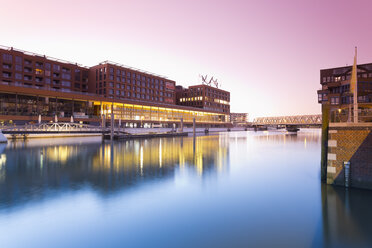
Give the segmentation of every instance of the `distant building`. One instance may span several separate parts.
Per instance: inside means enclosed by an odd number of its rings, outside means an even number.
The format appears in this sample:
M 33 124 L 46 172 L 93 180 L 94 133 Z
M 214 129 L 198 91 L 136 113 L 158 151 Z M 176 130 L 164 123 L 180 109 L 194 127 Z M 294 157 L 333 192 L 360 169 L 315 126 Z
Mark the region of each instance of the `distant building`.
M 235 125 L 242 125 L 247 124 L 249 118 L 249 114 L 247 113 L 230 113 L 230 122 L 232 122 L 234 126 Z
M 230 92 L 221 89 L 206 85 L 203 84 L 199 85 L 189 86 L 188 88 L 184 88 L 181 86 L 176 86 L 176 104 L 178 105 L 194 107 L 215 112 L 223 113 L 229 116 L 230 112 Z
M 345 122 L 348 120 L 350 111 L 349 107 L 353 105 L 353 95 L 350 91 L 350 82 L 352 66 L 341 67 L 320 70 L 320 83 L 322 87 L 318 92 L 318 103 L 329 106 L 330 110 L 330 120 L 333 122 Z M 360 121 L 368 121 L 372 120 L 372 114 L 370 110 L 372 107 L 372 63 L 368 64 L 357 65 L 358 91 L 358 101 L 360 114 L 359 117 Z

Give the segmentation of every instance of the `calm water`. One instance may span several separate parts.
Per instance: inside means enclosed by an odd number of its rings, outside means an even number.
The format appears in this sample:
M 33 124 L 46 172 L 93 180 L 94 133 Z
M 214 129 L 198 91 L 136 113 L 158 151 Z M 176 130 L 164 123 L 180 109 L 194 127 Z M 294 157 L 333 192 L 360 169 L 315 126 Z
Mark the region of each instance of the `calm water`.
M 293 136 L 278 132 L 233 132 L 207 136 L 144 140 L 113 143 L 103 143 L 97 138 L 77 139 L 43 139 L 12 143 L 0 147 L 0 248 L 13 247 L 368 247 L 372 247 L 372 191 L 358 190 L 345 190 L 320 184 L 320 132 L 316 130 L 305 130 Z

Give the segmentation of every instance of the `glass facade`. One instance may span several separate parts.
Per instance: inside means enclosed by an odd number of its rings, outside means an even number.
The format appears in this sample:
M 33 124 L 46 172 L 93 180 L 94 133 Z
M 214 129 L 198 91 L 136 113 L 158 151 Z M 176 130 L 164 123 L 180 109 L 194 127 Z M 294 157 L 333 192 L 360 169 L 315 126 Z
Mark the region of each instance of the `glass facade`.
M 227 116 L 223 114 L 214 113 L 199 111 L 188 110 L 166 107 L 150 106 L 138 104 L 131 104 L 94 101 L 90 101 L 67 99 L 65 97 L 61 99 L 55 97 L 35 96 L 5 93 L 0 93 L 0 116 L 39 116 L 53 117 L 56 115 L 59 117 L 71 117 L 78 118 L 87 122 L 96 121 L 104 115 L 106 119 L 111 119 L 111 109 L 113 109 L 115 119 L 119 119 L 130 122 L 130 121 L 147 123 L 158 122 L 179 122 L 182 117 L 184 122 L 192 122 L 194 117 L 196 122 L 209 123 L 223 123 L 228 120 Z

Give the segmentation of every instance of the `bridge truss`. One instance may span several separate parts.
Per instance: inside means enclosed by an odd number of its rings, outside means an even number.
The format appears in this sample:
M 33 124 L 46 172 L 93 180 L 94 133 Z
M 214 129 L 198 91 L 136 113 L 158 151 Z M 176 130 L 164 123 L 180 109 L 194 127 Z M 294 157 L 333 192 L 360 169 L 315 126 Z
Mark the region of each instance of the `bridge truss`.
M 255 118 L 252 124 L 255 125 L 308 125 L 317 126 L 322 124 L 322 116 L 320 115 L 299 115 L 295 116 L 289 116 L 269 117 L 261 117 Z

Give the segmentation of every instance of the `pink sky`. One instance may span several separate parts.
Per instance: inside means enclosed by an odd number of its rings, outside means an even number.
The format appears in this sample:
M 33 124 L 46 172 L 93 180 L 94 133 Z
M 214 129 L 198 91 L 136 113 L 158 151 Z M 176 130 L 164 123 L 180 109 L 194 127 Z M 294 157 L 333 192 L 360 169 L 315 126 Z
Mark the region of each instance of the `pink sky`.
M 353 64 L 354 46 L 358 46 L 358 63 L 372 62 L 372 34 L 370 28 L 372 21 L 370 14 L 372 7 L 372 2 L 368 0 L 313 0 L 309 1 L 295 0 L 220 1 L 216 0 L 198 1 L 156 0 L 116 1 L 112 0 L 98 1 L 82 1 L 76 0 L 54 1 L 49 0 L 37 1 L 0 0 L 1 21 L 0 44 L 68 60 L 90 66 L 106 60 L 110 60 L 156 73 L 164 75 L 182 85 L 186 86 L 199 83 L 199 74 L 207 74 L 216 77 L 222 85 L 222 88 L 231 92 L 231 112 L 248 112 L 253 117 L 320 113 L 316 92 L 319 87 L 319 69 Z

